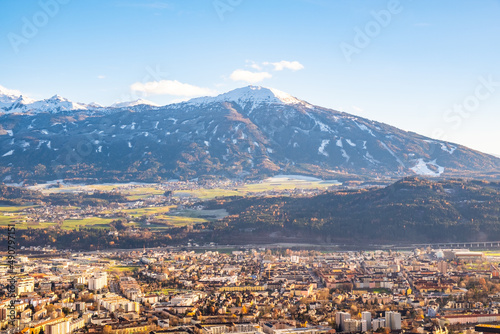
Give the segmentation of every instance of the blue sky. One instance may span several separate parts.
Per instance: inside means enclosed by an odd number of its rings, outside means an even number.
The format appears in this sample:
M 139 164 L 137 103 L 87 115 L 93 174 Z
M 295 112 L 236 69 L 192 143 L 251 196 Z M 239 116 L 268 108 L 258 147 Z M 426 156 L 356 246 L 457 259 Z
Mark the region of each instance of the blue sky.
M 141 98 L 162 104 L 202 95 L 219 93 L 250 84 L 273 87 L 315 104 L 359 115 L 432 137 L 452 141 L 489 153 L 500 154 L 500 4 L 500 0 L 439 1 L 425 0 L 355 1 L 317 0 L 59 0 L 23 1 L 3 0 L 0 5 L 0 85 L 38 99 L 58 94 L 78 102 L 96 102 L 106 105 L 116 102 Z

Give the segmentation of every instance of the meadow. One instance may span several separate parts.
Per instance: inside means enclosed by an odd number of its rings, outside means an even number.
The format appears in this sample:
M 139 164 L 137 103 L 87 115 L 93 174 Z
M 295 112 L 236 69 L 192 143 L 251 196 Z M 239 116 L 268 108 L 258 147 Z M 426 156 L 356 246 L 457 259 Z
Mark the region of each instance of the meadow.
M 325 181 L 311 178 L 309 179 L 304 179 L 289 177 L 272 177 L 257 183 L 249 183 L 242 186 L 231 189 L 213 188 L 215 189 L 203 189 L 175 191 L 173 195 L 180 196 L 184 196 L 188 195 L 194 197 L 204 200 L 213 199 L 218 197 L 237 196 L 250 196 L 258 193 L 275 191 L 279 192 L 284 191 L 289 191 L 297 189 L 307 190 L 318 189 L 325 190 L 332 186 L 339 185 L 341 184 L 334 180 Z

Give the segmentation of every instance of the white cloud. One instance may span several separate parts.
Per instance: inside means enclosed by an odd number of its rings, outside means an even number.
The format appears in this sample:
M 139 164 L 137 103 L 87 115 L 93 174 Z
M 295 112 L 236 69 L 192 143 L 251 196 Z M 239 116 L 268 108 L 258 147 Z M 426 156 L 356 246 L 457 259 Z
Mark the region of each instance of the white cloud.
M 270 73 L 266 72 L 253 72 L 245 70 L 238 69 L 234 71 L 233 71 L 230 77 L 233 81 L 244 81 L 248 83 L 256 83 L 261 81 L 265 79 L 271 78 L 272 76 Z
M 293 71 L 295 71 L 303 69 L 304 67 L 300 62 L 296 61 L 288 61 L 282 60 L 284 61 L 270 63 L 272 62 L 265 62 L 262 64 L 267 65 L 273 65 L 275 71 L 281 71 L 285 69 L 289 69 Z
M 104 79 L 107 77 L 103 75 L 98 75 L 97 78 L 100 79 Z
M 176 80 L 161 80 L 159 81 L 153 81 L 144 83 L 140 82 L 136 82 L 130 86 L 130 89 L 135 92 L 142 92 L 148 95 L 164 95 L 183 96 L 190 97 L 199 96 L 214 95 L 217 93 L 211 89 L 195 86 L 190 84 L 182 83 Z
M 21 92 L 17 90 L 9 89 L 1 85 L 0 86 L 0 94 L 19 96 L 23 94 Z

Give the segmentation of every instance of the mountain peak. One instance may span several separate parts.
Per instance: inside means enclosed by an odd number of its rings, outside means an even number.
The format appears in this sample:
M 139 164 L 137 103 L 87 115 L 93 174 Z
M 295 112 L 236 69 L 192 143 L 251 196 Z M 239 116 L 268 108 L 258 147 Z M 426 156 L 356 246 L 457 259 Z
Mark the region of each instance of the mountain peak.
M 64 98 L 61 96 L 57 94 L 53 96 L 50 98 L 46 100 L 49 101 L 59 101 L 57 102 L 64 101 L 69 101 L 68 99 Z
M 250 105 L 252 109 L 261 104 L 284 104 L 288 105 L 303 104 L 307 104 L 307 103 L 294 97 L 289 94 L 273 88 L 269 88 L 258 86 L 245 86 L 247 87 L 238 88 L 214 97 L 203 97 L 191 99 L 186 103 L 199 105 L 220 102 L 234 102 L 243 107 Z
M 35 101 L 35 100 L 25 96 L 21 95 L 16 99 L 15 103 L 25 104 L 34 103 Z
M 147 105 L 155 107 L 159 106 L 160 105 L 156 104 L 153 102 L 143 99 L 136 99 L 138 100 L 123 102 L 118 102 L 111 105 L 110 107 L 115 108 L 123 108 L 136 106 L 141 105 Z

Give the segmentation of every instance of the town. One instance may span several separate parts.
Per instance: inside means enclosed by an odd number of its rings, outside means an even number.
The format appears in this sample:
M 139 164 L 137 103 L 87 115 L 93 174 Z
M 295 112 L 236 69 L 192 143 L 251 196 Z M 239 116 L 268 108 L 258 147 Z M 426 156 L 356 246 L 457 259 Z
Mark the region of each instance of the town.
M 14 271 L 5 266 L 0 267 L 2 285 L 0 311 L 2 333 L 64 334 L 69 333 L 105 333 L 274 334 L 307 334 L 343 332 L 472 333 L 499 330 L 493 325 L 500 322 L 500 281 L 498 265 L 500 254 L 493 251 L 475 252 L 464 249 L 438 249 L 424 248 L 407 251 L 390 250 L 329 252 L 278 248 L 243 248 L 231 250 L 183 250 L 179 248 L 164 248 L 64 253 L 49 247 L 36 248 L 15 256 Z

